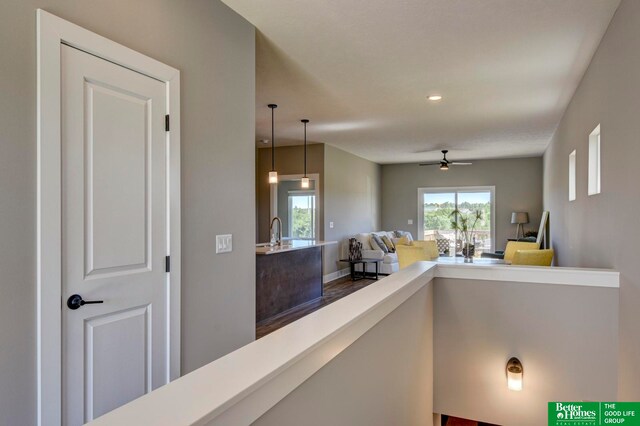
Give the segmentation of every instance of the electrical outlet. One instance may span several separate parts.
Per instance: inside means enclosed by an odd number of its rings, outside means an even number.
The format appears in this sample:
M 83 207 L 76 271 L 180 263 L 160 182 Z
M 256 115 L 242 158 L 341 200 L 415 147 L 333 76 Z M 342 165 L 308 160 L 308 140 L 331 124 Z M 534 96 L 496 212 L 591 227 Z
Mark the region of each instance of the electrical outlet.
M 408 219 L 408 225 L 413 225 L 413 220 L 412 219 Z
M 332 220 L 330 223 L 329 221 L 329 226 L 331 229 L 334 228 L 334 223 Z
M 232 234 L 227 234 L 223 235 L 216 235 L 216 254 L 221 253 L 232 252 Z

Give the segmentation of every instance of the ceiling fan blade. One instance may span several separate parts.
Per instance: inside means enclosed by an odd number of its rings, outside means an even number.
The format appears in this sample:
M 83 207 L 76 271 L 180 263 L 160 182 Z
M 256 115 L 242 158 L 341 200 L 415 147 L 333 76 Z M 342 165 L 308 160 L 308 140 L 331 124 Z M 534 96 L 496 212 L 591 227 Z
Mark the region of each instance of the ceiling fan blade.
M 470 162 L 450 162 L 449 165 L 463 166 L 468 165 L 472 165 L 472 163 Z
M 418 165 L 420 166 L 429 166 L 440 165 L 441 163 L 439 162 L 437 163 L 422 163 Z

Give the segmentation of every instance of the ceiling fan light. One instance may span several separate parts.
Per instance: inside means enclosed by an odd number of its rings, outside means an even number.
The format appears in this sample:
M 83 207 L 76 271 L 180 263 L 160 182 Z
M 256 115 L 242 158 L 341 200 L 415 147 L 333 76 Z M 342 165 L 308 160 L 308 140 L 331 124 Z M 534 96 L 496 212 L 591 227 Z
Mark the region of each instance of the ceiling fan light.
M 448 164 L 444 163 L 443 162 L 440 166 L 440 170 L 447 171 L 445 170 L 449 170 L 449 168 Z

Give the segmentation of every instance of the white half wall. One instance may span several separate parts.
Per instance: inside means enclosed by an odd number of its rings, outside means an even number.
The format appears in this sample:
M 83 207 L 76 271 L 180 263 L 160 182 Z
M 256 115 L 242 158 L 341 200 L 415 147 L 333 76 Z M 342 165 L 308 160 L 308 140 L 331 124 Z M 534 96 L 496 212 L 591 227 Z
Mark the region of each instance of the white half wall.
M 432 426 L 433 370 L 431 361 L 433 356 L 433 285 L 429 284 L 421 289 L 320 370 L 268 411 L 253 424 L 260 426 L 296 426 L 357 425 L 378 426 L 399 425 Z

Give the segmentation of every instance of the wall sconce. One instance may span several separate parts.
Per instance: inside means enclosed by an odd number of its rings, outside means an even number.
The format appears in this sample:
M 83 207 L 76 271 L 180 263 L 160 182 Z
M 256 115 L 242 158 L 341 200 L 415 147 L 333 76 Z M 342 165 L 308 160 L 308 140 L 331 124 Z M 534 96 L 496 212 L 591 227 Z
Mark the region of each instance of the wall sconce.
M 508 389 L 516 391 L 521 391 L 523 387 L 523 368 L 522 364 L 518 358 L 513 357 L 508 360 L 506 367 L 507 382 Z

